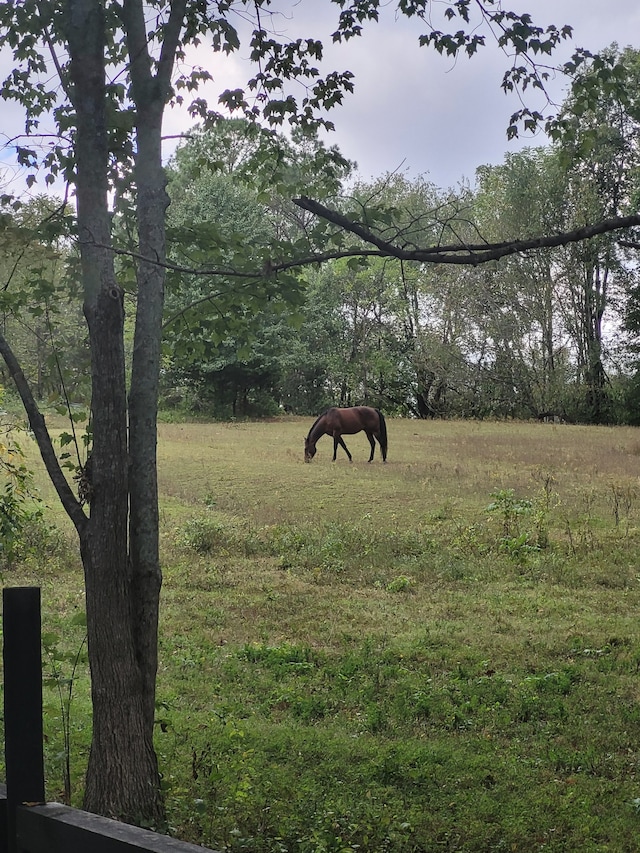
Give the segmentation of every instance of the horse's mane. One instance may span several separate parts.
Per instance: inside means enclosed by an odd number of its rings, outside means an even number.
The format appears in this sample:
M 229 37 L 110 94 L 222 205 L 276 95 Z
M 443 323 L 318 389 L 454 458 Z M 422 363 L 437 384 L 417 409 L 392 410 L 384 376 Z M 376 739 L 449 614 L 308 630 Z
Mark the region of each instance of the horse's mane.
M 312 425 L 307 435 L 307 441 L 308 441 L 314 429 L 321 419 L 326 415 L 329 410 L 330 409 L 326 409 L 318 416 Z

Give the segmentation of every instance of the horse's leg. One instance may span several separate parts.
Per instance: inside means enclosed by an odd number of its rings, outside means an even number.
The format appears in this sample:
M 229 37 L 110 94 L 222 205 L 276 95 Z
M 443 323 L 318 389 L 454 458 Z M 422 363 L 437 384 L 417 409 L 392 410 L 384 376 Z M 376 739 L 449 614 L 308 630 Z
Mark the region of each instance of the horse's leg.
M 378 433 L 374 433 L 375 437 L 377 438 L 383 460 L 386 464 L 386 450 L 381 439 L 381 435 Z
M 341 435 L 334 435 L 334 454 L 333 461 L 336 461 L 337 448 L 339 444 L 342 447 L 347 455 L 350 462 L 352 462 L 352 456 L 343 440 Z
M 370 464 L 373 460 L 375 451 L 375 441 L 373 436 L 371 432 L 366 432 L 367 437 L 369 441 L 371 448 L 370 456 L 368 460 Z

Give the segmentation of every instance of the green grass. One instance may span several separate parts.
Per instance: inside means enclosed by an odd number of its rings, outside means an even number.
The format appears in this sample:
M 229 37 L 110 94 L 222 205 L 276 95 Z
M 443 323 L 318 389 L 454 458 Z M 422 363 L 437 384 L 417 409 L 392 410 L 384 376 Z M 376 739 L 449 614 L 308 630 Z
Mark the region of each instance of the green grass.
M 640 442 L 637 430 L 531 424 L 389 421 L 389 462 L 367 465 L 368 444 L 363 434 L 346 439 L 356 461 L 331 463 L 331 441 L 322 439 L 312 465 L 303 464 L 303 440 L 311 419 L 288 418 L 259 424 L 162 424 L 159 451 L 164 581 L 162 597 L 157 744 L 172 829 L 177 835 L 218 849 L 315 853 L 334 851 L 618 851 L 634 849 L 640 824 L 640 639 L 637 616 L 640 604 Z M 33 558 L 3 578 L 6 583 L 41 583 L 46 631 L 56 634 L 70 658 L 83 639 L 75 615 L 82 607 L 82 575 L 74 552 L 60 547 L 43 562 Z M 82 668 L 74 686 L 71 719 L 73 801 L 79 802 L 90 729 L 87 674 Z M 45 688 L 48 797 L 61 797 L 63 741 L 55 680 Z M 45 486 L 57 525 L 69 532 Z

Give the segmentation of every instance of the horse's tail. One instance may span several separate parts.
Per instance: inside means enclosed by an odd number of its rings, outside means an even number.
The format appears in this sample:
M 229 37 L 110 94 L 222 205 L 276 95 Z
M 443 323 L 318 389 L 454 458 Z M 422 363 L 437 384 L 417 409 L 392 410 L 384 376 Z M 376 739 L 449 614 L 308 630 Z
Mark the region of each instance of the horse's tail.
M 379 417 L 379 426 L 380 436 L 379 440 L 383 458 L 383 461 L 386 461 L 388 442 L 387 430 L 385 417 L 379 409 L 376 409 Z

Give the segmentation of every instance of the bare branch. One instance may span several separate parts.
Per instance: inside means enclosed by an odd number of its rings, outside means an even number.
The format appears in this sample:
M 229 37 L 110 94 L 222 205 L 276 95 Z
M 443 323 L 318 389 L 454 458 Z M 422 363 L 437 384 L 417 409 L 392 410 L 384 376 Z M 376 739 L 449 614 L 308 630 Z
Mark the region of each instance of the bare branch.
M 534 238 L 497 243 L 440 245 L 419 249 L 405 249 L 381 238 L 362 223 L 353 221 L 339 212 L 326 207 L 316 201 L 303 196 L 293 200 L 295 204 L 302 208 L 358 237 L 365 242 L 376 247 L 378 251 L 373 253 L 383 257 L 393 257 L 400 260 L 427 263 L 470 265 L 475 266 L 519 253 L 545 248 L 553 248 L 586 240 L 599 235 L 640 225 L 640 214 L 635 214 L 623 217 L 614 217 L 567 232 Z
M 0 335 L 0 353 L 16 386 L 29 419 L 30 428 L 33 432 L 48 474 L 53 484 L 65 510 L 80 534 L 89 520 L 73 492 L 60 466 L 43 416 L 39 410 L 23 372 L 12 350 L 4 336 Z
M 73 94 L 72 89 L 69 85 L 68 75 L 66 75 L 57 55 L 54 42 L 51 36 L 49 28 L 45 26 L 43 32 L 44 40 L 48 48 L 62 87 L 70 102 L 73 102 Z M 38 2 L 38 7 L 41 19 L 45 18 L 42 12 L 42 3 Z

